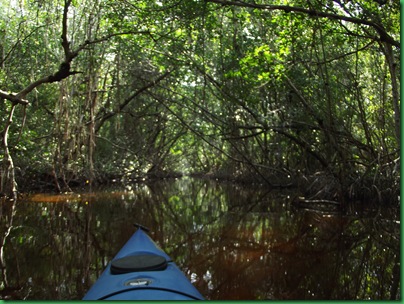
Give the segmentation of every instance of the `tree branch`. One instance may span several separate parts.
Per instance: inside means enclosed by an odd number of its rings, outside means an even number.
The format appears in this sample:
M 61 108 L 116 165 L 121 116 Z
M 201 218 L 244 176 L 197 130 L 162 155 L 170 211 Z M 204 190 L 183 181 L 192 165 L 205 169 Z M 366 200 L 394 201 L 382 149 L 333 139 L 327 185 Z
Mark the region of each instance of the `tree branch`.
M 28 102 L 25 98 L 29 93 L 37 87 L 45 83 L 49 83 L 56 82 L 60 81 L 70 76 L 80 72 L 72 71 L 70 69 L 70 65 L 72 60 L 78 55 L 78 51 L 76 52 L 71 52 L 70 48 L 70 44 L 67 37 L 67 19 L 68 9 L 70 5 L 72 0 L 65 0 L 65 4 L 63 14 L 62 29 L 62 33 L 61 37 L 62 41 L 62 45 L 65 55 L 65 59 L 60 66 L 58 71 L 52 75 L 47 76 L 37 80 L 31 83 L 26 87 L 18 93 L 8 93 L 0 90 L 0 97 L 8 100 L 14 103 L 18 103 L 26 105 Z
M 150 88 L 156 85 L 161 81 L 167 77 L 173 72 L 171 71 L 167 71 L 154 80 L 150 82 L 144 86 L 139 89 L 123 101 L 119 106 L 117 111 L 106 113 L 100 117 L 97 118 L 99 121 L 95 128 L 95 133 L 99 132 L 98 131 L 104 123 L 106 121 L 110 118 L 114 116 L 118 113 L 122 111 L 131 101 L 142 93 L 146 91 Z
M 0 98 L 8 100 L 12 102 L 13 103 L 18 103 L 23 105 L 27 105 L 29 102 L 25 99 L 20 98 L 17 94 L 5 92 L 5 91 L 0 90 Z
M 300 7 L 296 7 L 285 5 L 278 5 L 262 4 L 248 3 L 241 1 L 219 0 L 205 0 L 208 2 L 220 4 L 226 6 L 233 6 L 246 7 L 258 9 L 263 10 L 281 10 L 287 13 L 293 12 L 298 13 L 302 13 L 308 15 L 312 17 L 323 18 L 328 18 L 330 19 L 344 21 L 356 24 L 369 26 L 373 28 L 378 32 L 379 36 L 379 41 L 386 42 L 399 48 L 400 48 L 400 42 L 395 40 L 392 36 L 389 35 L 383 27 L 379 24 L 375 22 L 354 17 L 344 16 L 333 13 L 324 12 Z
M 312 149 L 311 145 L 302 139 L 295 136 L 279 128 L 272 128 L 272 132 L 273 131 L 284 136 L 288 138 L 294 142 L 299 146 L 310 154 L 321 163 L 321 164 L 324 168 L 328 168 L 329 164 L 327 160 L 319 153 L 318 153 Z
M 60 65 L 58 70 L 54 74 L 43 77 L 31 83 L 18 93 L 10 93 L 0 90 L 0 97 L 15 103 L 26 105 L 30 102 L 24 98 L 37 87 L 43 84 L 48 83 L 58 82 L 70 76 L 82 72 L 75 71 L 71 71 L 71 63 L 79 54 L 83 50 L 88 46 L 106 41 L 113 37 L 122 35 L 135 34 L 152 34 L 148 31 L 130 31 L 110 34 L 95 40 L 87 40 L 79 46 L 73 52 L 71 49 L 71 44 L 68 39 L 67 30 L 68 10 L 72 0 L 65 0 L 65 4 L 63 12 L 61 42 L 65 56 L 64 60 Z
M 72 0 L 65 0 L 64 11 L 63 9 L 62 29 L 62 33 L 61 37 L 62 41 L 62 45 L 65 55 L 65 60 L 68 61 L 71 55 L 70 48 L 70 42 L 68 41 L 67 34 L 67 30 L 68 10 Z

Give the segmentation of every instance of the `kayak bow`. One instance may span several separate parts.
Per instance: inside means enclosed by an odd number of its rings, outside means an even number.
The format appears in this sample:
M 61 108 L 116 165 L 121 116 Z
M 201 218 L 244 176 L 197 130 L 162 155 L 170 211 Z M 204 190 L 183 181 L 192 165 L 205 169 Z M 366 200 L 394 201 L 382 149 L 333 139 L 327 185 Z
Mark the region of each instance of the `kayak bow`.
M 139 225 L 137 230 L 108 265 L 99 278 L 90 289 L 82 300 L 205 300 L 202 296 L 165 252 L 161 250 L 147 234 L 144 227 Z

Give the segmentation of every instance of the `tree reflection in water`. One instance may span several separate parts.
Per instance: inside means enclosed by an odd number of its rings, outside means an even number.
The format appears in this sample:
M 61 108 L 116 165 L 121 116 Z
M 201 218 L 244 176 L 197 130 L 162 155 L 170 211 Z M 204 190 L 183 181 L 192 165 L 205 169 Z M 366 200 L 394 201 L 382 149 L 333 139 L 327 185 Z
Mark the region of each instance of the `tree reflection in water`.
M 151 228 L 151 236 L 176 262 L 205 297 L 212 300 L 295 299 L 396 299 L 400 296 L 399 241 L 400 230 L 399 211 L 390 209 L 357 211 L 353 209 L 345 213 L 297 209 L 290 204 L 292 193 L 222 183 L 184 178 L 176 181 L 163 181 L 145 185 L 135 185 L 129 190 L 84 191 L 80 194 L 58 195 L 40 194 L 27 196 L 18 202 L 10 231 L 4 243 L 4 264 L 1 297 L 5 299 L 80 299 L 99 275 L 110 260 L 134 231 L 133 223 L 138 222 Z M 12 211 L 3 204 L 2 211 L 2 241 L 5 236 Z

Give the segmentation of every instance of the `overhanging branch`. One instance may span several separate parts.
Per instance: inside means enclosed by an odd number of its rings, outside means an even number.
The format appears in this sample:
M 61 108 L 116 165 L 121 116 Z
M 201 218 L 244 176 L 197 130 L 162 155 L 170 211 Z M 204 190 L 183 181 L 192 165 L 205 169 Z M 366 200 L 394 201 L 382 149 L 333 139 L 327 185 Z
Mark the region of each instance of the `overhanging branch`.
M 328 18 L 330 19 L 344 21 L 356 24 L 369 26 L 373 28 L 378 32 L 380 41 L 385 42 L 400 48 L 400 42 L 395 40 L 392 36 L 390 36 L 382 26 L 372 21 L 348 16 L 344 16 L 332 13 L 324 12 L 306 8 L 283 5 L 258 4 L 252 3 L 248 3 L 241 1 L 215 0 L 205 0 L 208 2 L 220 4 L 226 6 L 233 6 L 246 7 L 258 9 L 263 10 L 280 10 L 288 13 L 292 12 L 305 14 L 311 17 L 322 18 Z
M 13 103 L 18 103 L 23 105 L 27 105 L 29 103 L 26 99 L 20 98 L 17 94 L 5 92 L 5 91 L 0 90 L 0 98 L 8 100 L 12 102 Z
M 148 91 L 151 88 L 155 86 L 164 79 L 169 76 L 172 72 L 172 70 L 169 70 L 164 73 L 155 79 L 151 81 L 139 89 L 127 98 L 121 103 L 116 111 L 105 113 L 97 118 L 98 122 L 95 128 L 95 132 L 97 133 L 101 127 L 105 122 L 106 121 L 120 112 L 130 103 L 138 96 L 144 92 Z
M 61 43 L 64 53 L 64 60 L 60 65 L 58 70 L 53 74 L 41 78 L 31 83 L 19 92 L 8 92 L 0 90 L 0 98 L 8 100 L 14 103 L 18 103 L 26 106 L 29 102 L 25 97 L 36 88 L 44 84 L 62 81 L 70 76 L 81 72 L 71 70 L 71 62 L 78 56 L 80 52 L 87 48 L 88 46 L 106 41 L 113 37 L 125 35 L 144 34 L 152 34 L 148 31 L 132 31 L 113 33 L 97 39 L 85 41 L 74 50 L 71 49 L 71 44 L 68 38 L 68 30 L 67 26 L 68 22 L 68 10 L 72 0 L 65 0 L 64 10 L 63 11 L 62 26 Z

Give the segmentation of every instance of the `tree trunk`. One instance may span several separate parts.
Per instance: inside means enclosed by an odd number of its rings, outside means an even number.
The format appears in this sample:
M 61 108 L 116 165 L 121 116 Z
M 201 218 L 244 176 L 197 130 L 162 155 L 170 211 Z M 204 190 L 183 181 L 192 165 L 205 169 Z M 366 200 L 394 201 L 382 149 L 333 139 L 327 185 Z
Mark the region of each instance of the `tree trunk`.
M 15 102 L 12 106 L 4 129 L 2 133 L 3 136 L 1 144 L 1 147 L 4 152 L 3 156 L 3 160 L 1 169 L 1 173 L 0 192 L 6 196 L 10 198 L 15 200 L 17 197 L 17 185 L 15 179 L 15 170 L 12 158 L 9 149 L 8 141 L 8 137 L 9 129 L 12 123 L 14 112 L 17 104 Z
M 397 79 L 398 79 L 397 70 L 398 65 L 394 58 L 393 48 L 391 44 L 387 43 L 382 43 L 382 49 L 384 53 L 389 69 L 391 79 L 392 91 L 392 99 L 394 112 L 395 130 L 395 134 L 398 145 L 400 145 L 401 128 L 400 123 L 401 119 L 400 118 L 400 106 L 399 85 Z

